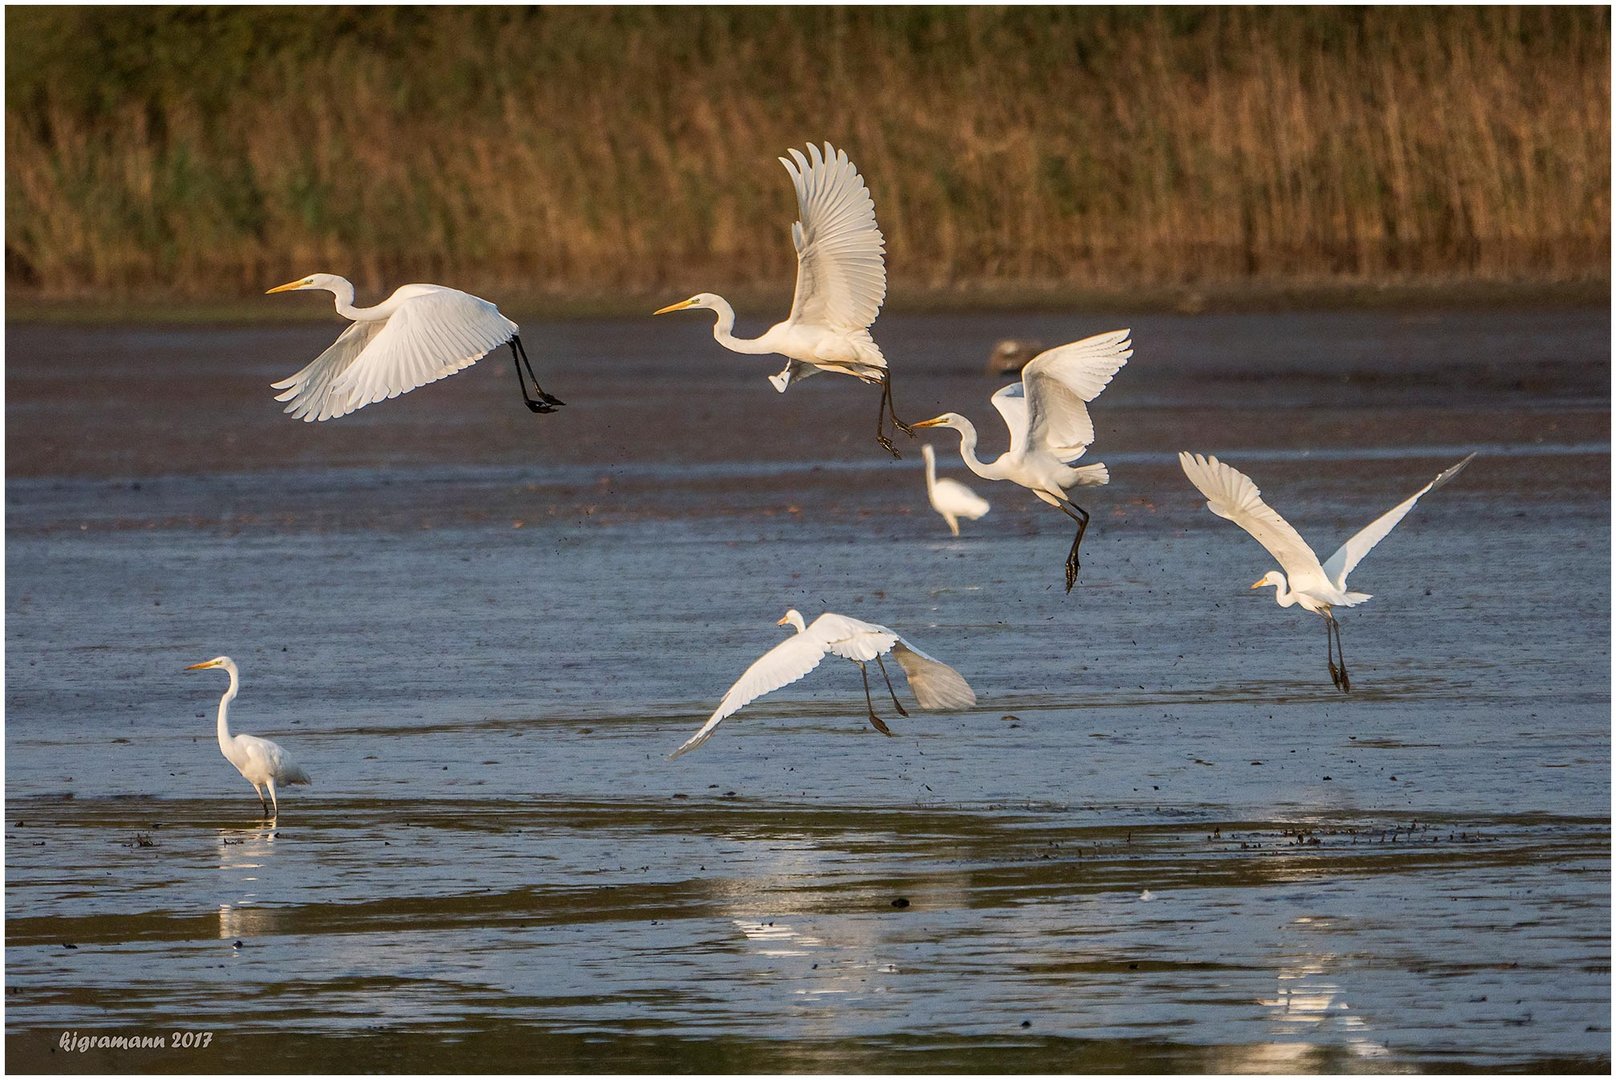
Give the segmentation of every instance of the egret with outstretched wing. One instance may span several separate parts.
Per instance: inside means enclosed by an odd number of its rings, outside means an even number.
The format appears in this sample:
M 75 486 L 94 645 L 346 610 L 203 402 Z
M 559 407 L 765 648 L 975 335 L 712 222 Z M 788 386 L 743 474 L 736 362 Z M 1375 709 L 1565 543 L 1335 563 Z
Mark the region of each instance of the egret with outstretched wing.
M 921 708 L 929 710 L 960 709 L 975 705 L 975 693 L 955 669 L 931 657 L 887 627 L 832 613 L 825 613 L 808 625 L 799 612 L 792 608 L 777 623 L 794 627 L 796 633 L 754 662 L 732 686 L 702 728 L 668 757 L 676 758 L 705 742 L 722 721 L 759 697 L 797 681 L 815 669 L 826 655 L 835 655 L 855 663 L 862 673 L 870 723 L 884 735 L 893 734 L 876 714 L 871 700 L 866 665 L 872 659 L 879 665 L 899 715 L 908 715 L 896 696 L 881 657 L 890 652 L 899 663 Z
M 1269 571 L 1249 588 L 1276 587 L 1275 601 L 1283 608 L 1299 606 L 1324 618 L 1327 631 L 1327 661 L 1333 684 L 1345 693 L 1351 689 L 1342 649 L 1339 626 L 1332 608 L 1356 606 L 1370 599 L 1370 595 L 1346 590 L 1346 574 L 1407 515 L 1421 497 L 1451 480 L 1477 455 L 1471 454 L 1351 537 L 1323 563 L 1292 526 L 1262 500 L 1260 490 L 1249 477 L 1214 457 L 1181 452 L 1178 458 L 1185 474 L 1207 499 L 1208 508 L 1218 516 L 1234 522 L 1255 538 L 1280 564 L 1284 571 Z
M 308 422 L 338 418 L 372 403 L 395 397 L 463 370 L 502 344 L 509 344 L 525 403 L 533 412 L 551 412 L 565 402 L 541 390 L 519 336 L 517 324 L 502 315 L 493 303 L 460 291 L 432 284 L 403 285 L 382 303 L 366 308 L 354 308 L 355 286 L 340 276 L 320 273 L 278 286 L 265 294 L 314 289 L 327 290 L 334 294 L 337 313 L 354 321 L 333 344 L 302 370 L 271 386 L 282 391 L 275 400 L 288 402 L 284 412 Z M 534 389 L 531 396 L 523 379 L 524 366 Z
M 778 354 L 789 358 L 784 370 L 769 379 L 779 392 L 820 371 L 840 373 L 883 386 L 876 433 L 879 443 L 895 456 L 900 456 L 885 433 L 886 418 L 912 435 L 893 410 L 888 363 L 868 332 L 887 295 L 883 237 L 876 223 L 874 204 L 865 183 L 846 154 L 826 143 L 823 150 L 810 144 L 806 155 L 793 148 L 782 161 L 791 177 L 797 197 L 799 220 L 792 225 L 792 237 L 798 260 L 798 276 L 792 308 L 787 318 L 753 339 L 734 337 L 735 311 L 721 296 L 703 292 L 655 311 L 655 315 L 699 308 L 716 312 L 713 337 L 731 351 L 748 354 Z
M 1110 476 L 1104 463 L 1074 466 L 1096 437 L 1086 404 L 1093 401 L 1132 354 L 1129 330 L 1122 328 L 1045 351 L 1024 365 L 1020 382 L 1003 387 L 990 398 L 1009 428 L 1010 449 L 990 463 L 976 458 L 977 432 L 971 421 L 953 411 L 916 424 L 914 428 L 947 427 L 960 433 L 960 457 L 972 472 L 985 479 L 1010 481 L 1026 488 L 1043 501 L 1061 510 L 1079 524 L 1064 567 L 1067 593 L 1074 587 L 1079 569 L 1079 551 L 1090 516 L 1067 495 L 1072 487 L 1107 484 Z

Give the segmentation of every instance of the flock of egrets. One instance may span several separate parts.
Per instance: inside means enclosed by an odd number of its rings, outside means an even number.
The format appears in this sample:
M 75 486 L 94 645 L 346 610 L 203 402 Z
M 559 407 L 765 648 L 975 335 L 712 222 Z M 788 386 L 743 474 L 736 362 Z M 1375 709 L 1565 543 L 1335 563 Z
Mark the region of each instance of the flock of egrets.
M 799 263 L 791 313 L 756 339 L 734 337 L 734 309 L 720 296 L 703 292 L 653 313 L 700 309 L 715 311 L 714 338 L 735 353 L 784 355 L 788 363 L 769 379 L 779 393 L 817 372 L 841 373 L 882 387 L 875 437 L 888 452 L 900 456 L 886 432 L 886 420 L 913 437 L 915 428 L 947 427 L 959 433 L 963 464 L 980 478 L 1011 481 L 1072 518 L 1078 526 L 1065 563 L 1065 587 L 1070 594 L 1080 571 L 1079 553 L 1090 516 L 1069 495 L 1075 488 L 1109 483 L 1105 464 L 1077 464 L 1096 436 L 1087 408 L 1133 354 L 1128 329 L 1111 331 L 1039 353 L 1021 369 L 1021 378 L 989 399 L 1009 428 L 1010 448 L 991 462 L 976 458 L 977 431 L 967 418 L 953 411 L 910 425 L 898 419 L 892 399 L 890 370 L 869 329 L 886 298 L 884 244 L 869 191 L 846 154 L 826 144 L 780 159 L 791 176 L 799 207 L 791 232 Z M 502 345 L 508 345 L 526 406 L 534 412 L 549 413 L 565 403 L 542 389 L 514 323 L 480 297 L 437 285 L 406 284 L 376 306 L 356 308 L 352 283 L 336 275 L 316 274 L 270 289 L 270 293 L 319 288 L 334 293 L 338 313 L 352 321 L 335 342 L 298 373 L 274 385 L 289 414 L 307 421 L 331 420 L 463 370 Z M 1181 452 L 1180 465 L 1216 514 L 1242 527 L 1272 554 L 1284 571 L 1271 571 L 1250 587 L 1274 586 L 1280 607 L 1297 605 L 1324 618 L 1327 634 L 1327 663 L 1334 686 L 1348 692 L 1350 685 L 1333 608 L 1359 605 L 1370 596 L 1346 590 L 1346 576 L 1422 497 L 1463 470 L 1473 453 L 1360 531 L 1323 562 L 1291 526 L 1265 503 L 1251 479 L 1215 458 Z M 898 713 L 904 715 L 882 657 L 892 654 L 922 709 L 958 709 L 975 705 L 975 694 L 960 674 L 884 626 L 826 612 L 810 624 L 794 609 L 779 621 L 797 631 L 748 667 L 700 730 L 669 756 L 677 757 L 706 741 L 722 721 L 758 697 L 801 679 L 830 654 L 855 662 L 863 676 L 869 722 L 890 736 L 870 697 L 867 663 L 876 660 Z M 231 678 L 216 721 L 221 752 L 255 787 L 266 814 L 278 811 L 277 784 L 309 783 L 309 777 L 275 742 L 229 732 L 228 708 L 239 688 L 239 670 L 227 656 L 191 668 L 223 668 Z M 958 519 L 977 520 L 989 505 L 961 483 L 936 476 L 934 452 L 924 446 L 929 501 L 958 537 Z

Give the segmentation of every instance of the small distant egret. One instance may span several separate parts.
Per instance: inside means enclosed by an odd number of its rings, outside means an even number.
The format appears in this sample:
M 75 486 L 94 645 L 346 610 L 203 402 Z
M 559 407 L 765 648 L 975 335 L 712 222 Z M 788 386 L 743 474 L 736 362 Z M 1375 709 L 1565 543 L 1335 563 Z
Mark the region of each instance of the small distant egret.
M 869 722 L 883 735 L 893 734 L 875 713 L 870 695 L 866 664 L 873 659 L 878 662 L 899 715 L 909 715 L 897 699 L 881 657 L 890 651 L 903 670 L 920 707 L 929 710 L 958 709 L 975 705 L 975 693 L 957 671 L 924 653 L 887 627 L 832 613 L 824 613 L 808 625 L 798 611 L 792 608 L 776 624 L 794 626 L 796 633 L 754 662 L 728 691 L 713 714 L 696 734 L 668 756 L 670 760 L 698 747 L 707 740 L 722 721 L 757 698 L 797 681 L 815 669 L 828 653 L 856 663 L 863 675 Z
M 1039 499 L 1061 510 L 1079 524 L 1065 567 L 1066 592 L 1074 588 L 1079 568 L 1079 550 L 1090 516 L 1066 495 L 1069 488 L 1107 484 L 1110 476 L 1104 463 L 1073 467 L 1096 437 L 1085 403 L 1093 401 L 1132 354 L 1129 329 L 1103 333 L 1040 353 L 1023 367 L 1021 382 L 1003 387 L 990 397 L 1010 431 L 1010 449 L 991 463 L 976 458 L 977 433 L 971 421 L 953 411 L 916 424 L 914 428 L 947 427 L 960 433 L 960 457 L 972 472 L 985 479 L 1011 481 L 1032 491 Z
M 935 452 L 930 443 L 922 446 L 928 497 L 932 508 L 945 519 L 954 537 L 960 536 L 958 517 L 974 521 L 986 515 L 990 509 L 990 504 L 964 484 L 949 478 L 936 477 Z
M 186 670 L 222 668 L 229 674 L 229 686 L 220 701 L 217 724 L 218 741 L 222 754 L 253 786 L 263 807 L 265 816 L 271 816 L 271 805 L 264 803 L 263 789 L 267 787 L 274 810 L 274 815 L 278 817 L 277 783 L 304 785 L 311 783 L 309 775 L 275 742 L 245 734 L 231 735 L 228 723 L 228 707 L 239 691 L 239 674 L 237 666 L 229 656 L 221 656 L 208 661 L 188 666 Z
M 1451 480 L 1477 455 L 1471 454 L 1351 537 L 1323 563 L 1296 530 L 1262 500 L 1260 491 L 1250 478 L 1214 457 L 1181 452 L 1178 458 L 1185 473 L 1206 498 L 1211 512 L 1240 526 L 1274 556 L 1285 572 L 1269 571 L 1249 588 L 1276 587 L 1275 601 L 1283 608 L 1298 605 L 1323 617 L 1327 632 L 1327 661 L 1334 686 L 1346 693 L 1351 689 L 1341 645 L 1339 625 L 1332 613 L 1333 607 L 1352 607 L 1371 599 L 1369 594 L 1346 591 L 1346 575 L 1414 506 L 1422 496 Z
M 303 370 L 271 386 L 284 391 L 275 400 L 289 402 L 284 412 L 310 422 L 340 417 L 372 403 L 395 397 L 465 369 L 501 344 L 509 345 L 526 406 L 535 413 L 549 413 L 565 402 L 541 390 L 519 336 L 517 324 L 502 315 L 493 303 L 457 290 L 430 284 L 404 284 L 382 303 L 366 308 L 353 308 L 354 286 L 341 276 L 319 273 L 278 286 L 265 294 L 321 288 L 334 294 L 337 313 L 353 321 L 334 343 Z M 524 367 L 534 390 L 531 396 L 522 375 Z
M 787 318 L 753 340 L 733 336 L 735 313 L 730 304 L 718 295 L 703 292 L 655 311 L 655 315 L 687 309 L 704 309 L 716 312 L 713 338 L 732 351 L 748 354 L 778 354 L 789 358 L 785 368 L 769 380 L 783 394 L 791 383 L 823 371 L 845 374 L 883 386 L 876 434 L 881 445 L 896 457 L 900 456 L 884 432 L 888 414 L 896 426 L 913 434 L 893 411 L 888 363 L 868 332 L 887 294 L 883 236 L 876 224 L 873 199 L 847 154 L 825 143 L 823 153 L 810 143 L 807 157 L 792 147 L 791 160 L 780 158 L 793 179 L 800 217 L 791 230 L 800 266 L 792 308 Z

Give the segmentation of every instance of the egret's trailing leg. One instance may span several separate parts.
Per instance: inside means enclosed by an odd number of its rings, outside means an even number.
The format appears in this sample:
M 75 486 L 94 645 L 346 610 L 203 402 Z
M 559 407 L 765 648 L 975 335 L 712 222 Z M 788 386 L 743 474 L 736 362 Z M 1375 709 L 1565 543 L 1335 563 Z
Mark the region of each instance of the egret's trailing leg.
M 519 382 L 527 408 L 536 413 L 554 412 L 556 406 L 564 405 L 564 402 L 542 390 L 518 334 L 509 343 Z M 523 367 L 526 368 L 528 380 L 531 380 L 537 399 L 529 395 L 526 382 L 523 378 Z
M 901 454 L 885 434 L 885 424 L 890 404 L 890 384 L 888 378 L 881 378 L 882 391 L 882 397 L 878 407 L 878 411 L 876 437 L 881 446 L 885 449 L 896 459 L 901 459 Z
M 859 661 L 860 672 L 863 679 L 867 702 L 868 718 L 877 731 L 891 737 L 893 734 L 890 730 L 874 711 L 867 676 L 867 664 Z
M 1344 651 L 1341 640 L 1339 624 L 1331 615 L 1327 615 L 1328 623 L 1328 628 L 1333 630 L 1335 641 L 1335 655 L 1339 665 L 1339 673 L 1333 664 L 1331 668 L 1332 677 L 1335 681 L 1338 688 L 1345 692 L 1350 692 L 1350 681 L 1344 659 Z
M 1065 564 L 1066 592 L 1070 593 L 1075 584 L 1080 567 L 1079 556 L 1079 549 L 1088 524 L 1090 515 L 1076 504 L 1068 500 L 1057 505 L 1078 523 L 1078 529 Z
M 884 666 L 884 660 L 878 653 L 877 660 L 887 685 L 892 700 L 895 707 L 899 714 L 905 717 L 909 715 L 897 698 L 889 676 Z

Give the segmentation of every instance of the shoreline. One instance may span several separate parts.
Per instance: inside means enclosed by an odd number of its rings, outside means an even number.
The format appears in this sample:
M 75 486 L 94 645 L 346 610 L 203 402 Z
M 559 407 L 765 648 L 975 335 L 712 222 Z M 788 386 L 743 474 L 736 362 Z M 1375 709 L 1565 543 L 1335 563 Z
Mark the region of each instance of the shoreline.
M 1131 288 L 1092 288 L 1053 283 L 977 283 L 955 287 L 891 289 L 883 311 L 890 314 L 1092 311 L 1126 310 L 1142 313 L 1217 314 L 1301 311 L 1533 308 L 1564 309 L 1609 306 L 1612 286 L 1607 278 L 1563 282 L 1508 282 L 1470 281 L 1378 283 L 1353 281 L 1288 283 L 1253 282 Z M 330 305 L 265 303 L 259 295 L 211 301 L 188 297 L 175 300 L 149 295 L 46 296 L 12 287 L 7 290 L 4 318 L 7 324 L 99 325 L 123 322 L 188 324 L 235 323 L 290 324 L 331 320 Z M 462 282 L 469 291 L 488 296 L 506 311 L 526 318 L 559 321 L 644 315 L 681 294 L 676 289 L 636 290 L 621 295 L 519 291 Z M 741 287 L 722 291 L 749 317 L 764 318 L 789 304 L 789 281 L 771 288 Z

